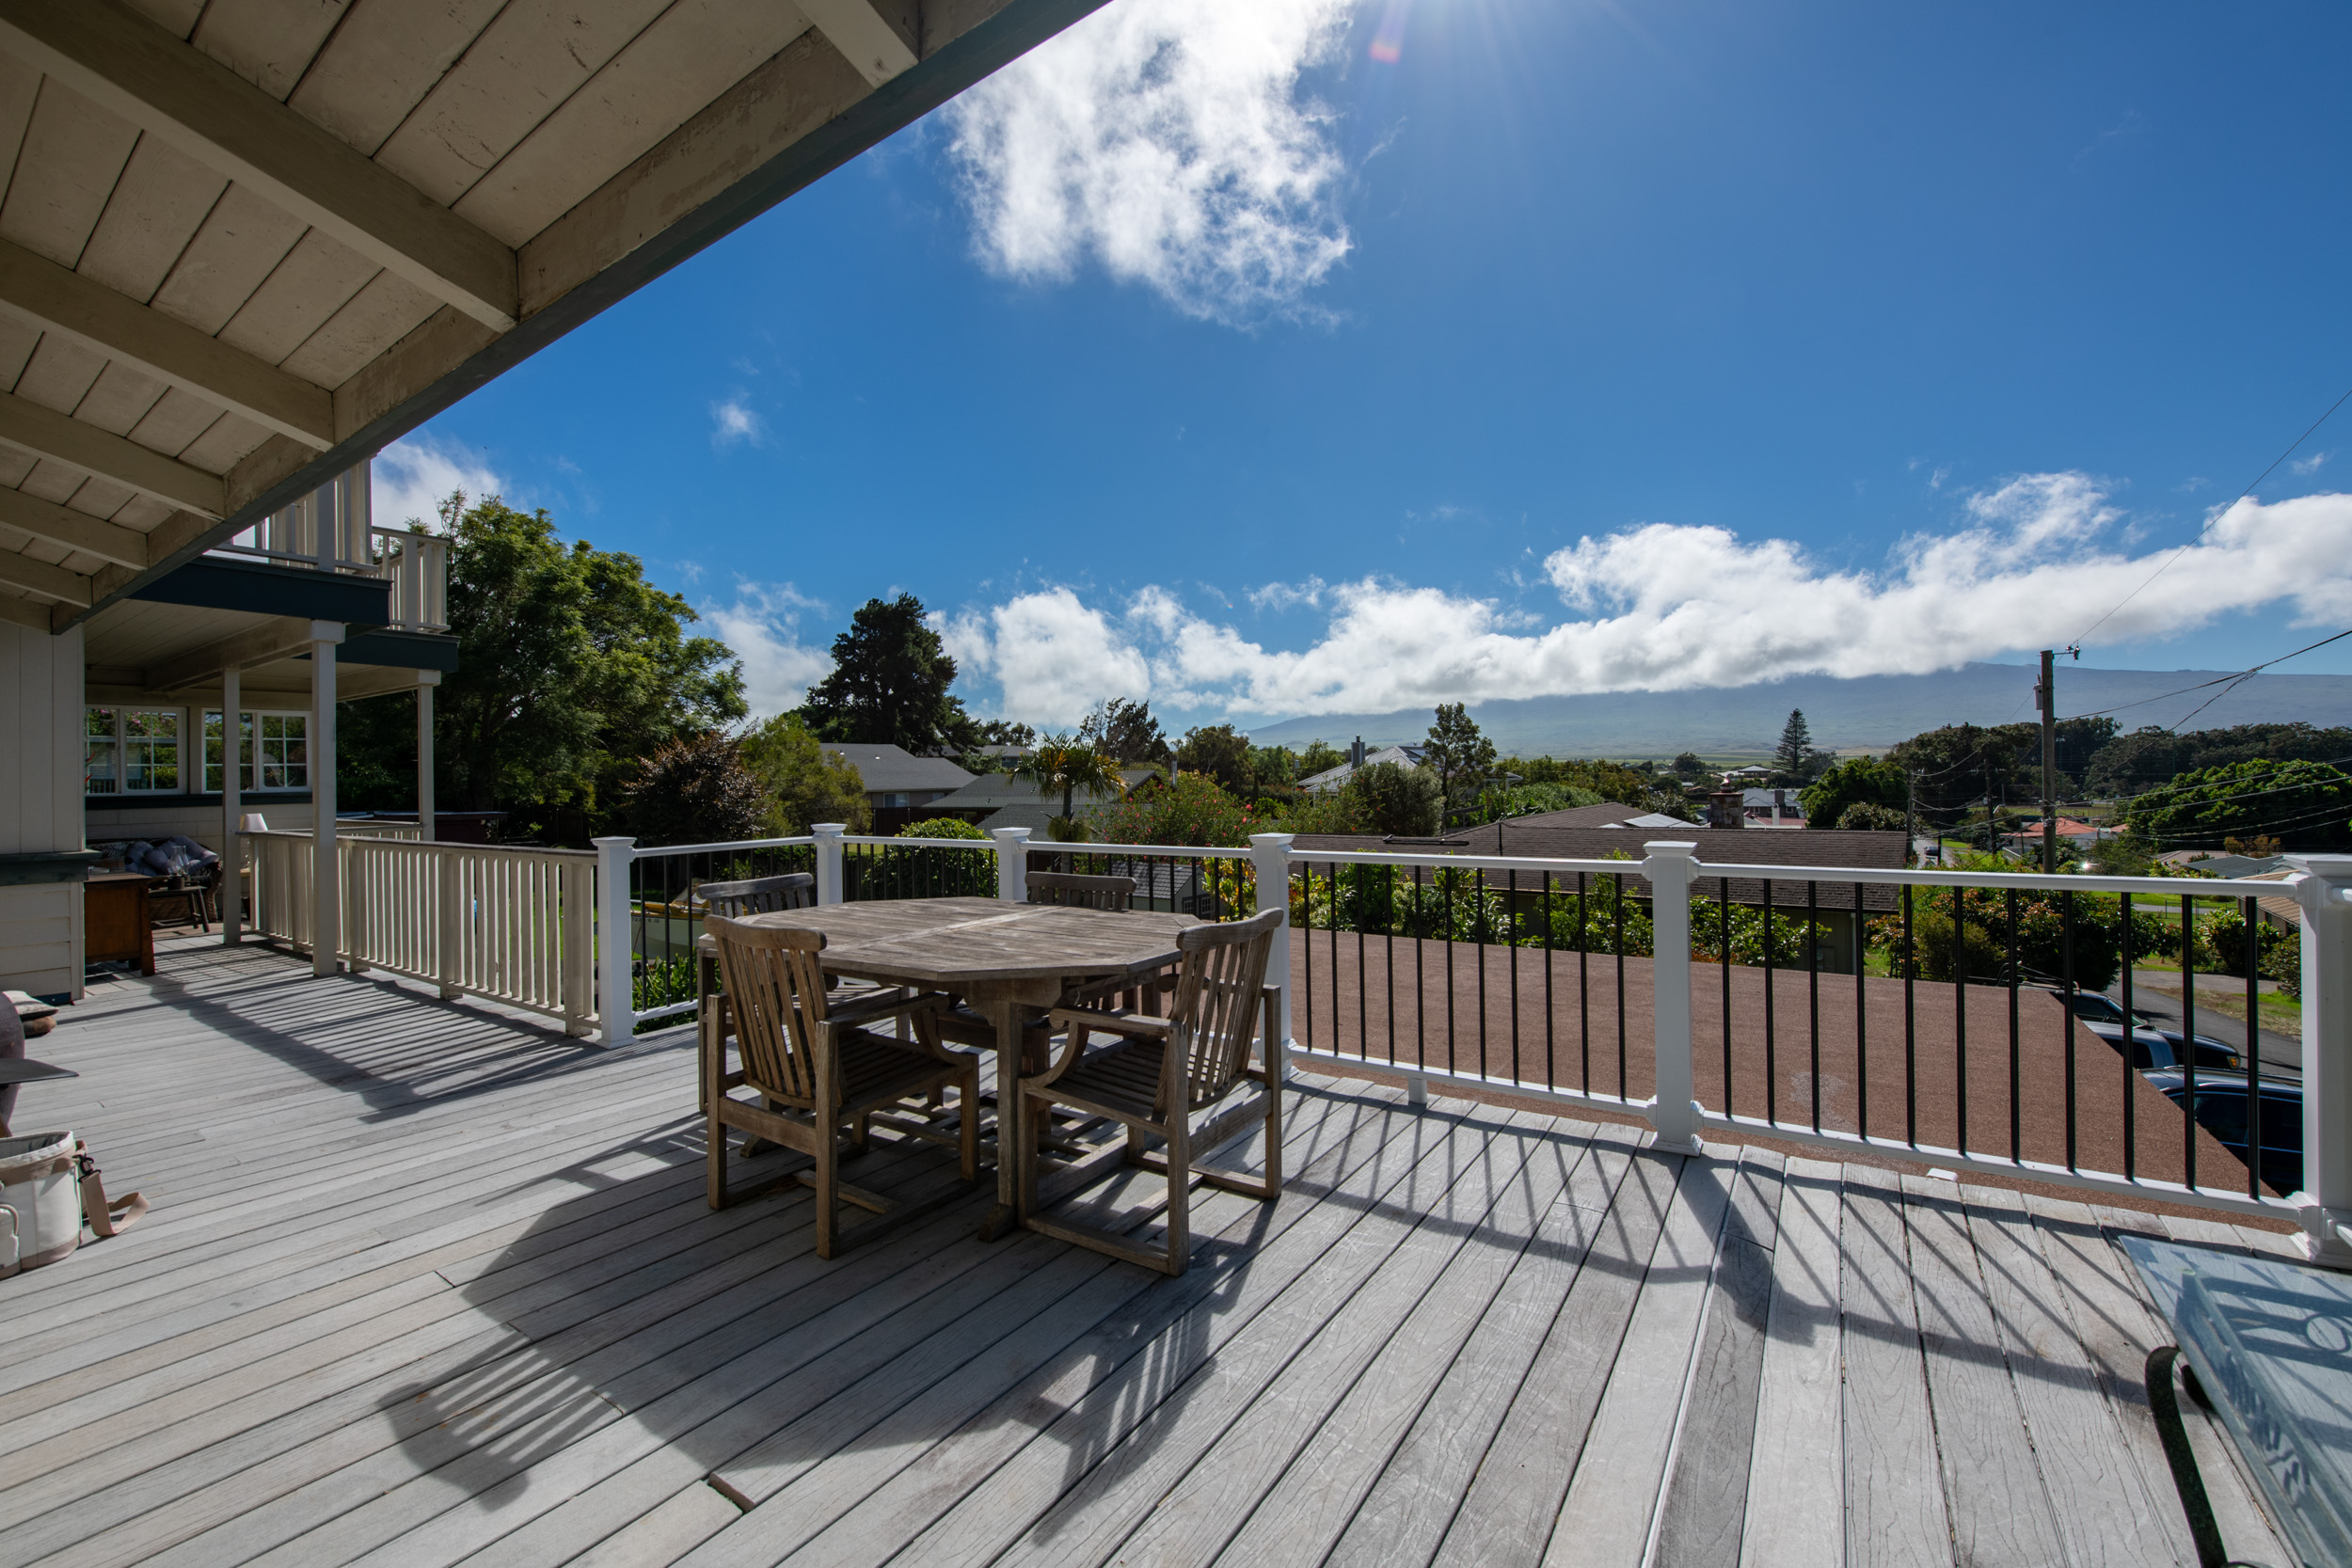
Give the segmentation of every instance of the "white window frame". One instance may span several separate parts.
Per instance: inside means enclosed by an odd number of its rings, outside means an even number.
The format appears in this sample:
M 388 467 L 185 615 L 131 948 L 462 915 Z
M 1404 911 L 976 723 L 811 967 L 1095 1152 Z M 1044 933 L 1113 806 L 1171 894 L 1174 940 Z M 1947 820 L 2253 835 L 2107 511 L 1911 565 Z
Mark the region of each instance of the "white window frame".
M 188 712 L 185 708 L 91 704 L 85 705 L 85 798 L 168 797 L 187 794 L 186 779 Z M 134 718 L 170 718 L 172 732 L 169 741 L 174 781 L 169 786 L 133 787 L 130 781 L 134 765 L 153 771 L 155 749 L 161 736 L 135 737 L 130 735 L 130 721 Z M 101 744 L 109 748 L 112 761 L 111 788 L 91 789 L 90 751 Z M 112 714 L 112 736 L 90 734 L 89 716 L 102 712 Z M 149 747 L 145 762 L 133 763 L 134 744 Z
M 308 726 L 311 715 L 304 710 L 240 709 L 238 748 L 241 775 L 240 795 L 279 795 L 303 792 L 310 788 L 308 770 Z M 226 776 L 209 753 L 213 724 L 222 720 L 222 709 L 202 709 L 202 727 L 206 749 L 202 774 L 203 793 L 219 795 Z M 262 783 L 262 768 L 268 765 L 299 771 L 298 782 Z M 305 759 L 297 765 L 283 761 L 286 742 L 298 738 Z M 282 721 L 290 720 L 299 722 L 303 728 L 299 738 L 282 735 Z M 268 720 L 281 721 L 281 735 L 273 738 L 267 735 Z M 268 763 L 268 752 L 274 738 L 280 759 L 275 764 Z M 224 759 L 227 747 L 223 723 Z

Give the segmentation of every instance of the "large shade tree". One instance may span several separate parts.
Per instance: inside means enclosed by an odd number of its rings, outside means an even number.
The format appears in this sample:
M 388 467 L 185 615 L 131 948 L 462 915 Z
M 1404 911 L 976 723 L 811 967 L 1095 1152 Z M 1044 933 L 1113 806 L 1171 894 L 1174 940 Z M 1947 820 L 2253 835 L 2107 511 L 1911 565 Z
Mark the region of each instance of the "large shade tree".
M 949 689 L 959 671 L 917 597 L 905 592 L 890 601 L 873 597 L 853 614 L 850 627 L 833 642 L 834 671 L 810 689 L 799 714 L 820 740 L 851 744 L 894 744 L 915 755 L 946 755 L 980 743 L 977 725 Z
M 2131 835 L 2161 850 L 2196 847 L 2221 848 L 2230 838 L 2271 837 L 2293 848 L 2337 849 L 2352 846 L 2352 775 L 2321 762 L 2293 761 L 2248 761 L 2185 774 L 2130 801 L 2125 817 Z
M 1422 764 L 1438 781 L 1441 810 L 1449 811 L 1468 806 L 1498 770 L 1497 749 L 1467 713 L 1466 704 L 1438 705 L 1423 745 Z

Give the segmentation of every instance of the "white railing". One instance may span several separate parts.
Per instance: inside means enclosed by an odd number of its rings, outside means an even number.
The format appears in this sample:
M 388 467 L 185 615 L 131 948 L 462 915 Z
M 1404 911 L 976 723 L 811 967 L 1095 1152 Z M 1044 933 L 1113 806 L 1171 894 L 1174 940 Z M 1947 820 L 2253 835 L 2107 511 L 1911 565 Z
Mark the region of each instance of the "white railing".
M 444 997 L 472 995 L 559 1019 L 569 1033 L 586 1035 L 596 1028 L 595 854 L 580 851 L 427 843 L 388 836 L 339 835 L 336 840 L 340 907 L 338 954 L 356 973 L 376 969 L 436 984 Z M 271 832 L 241 834 L 252 874 L 252 931 L 308 953 L 315 927 L 313 838 L 307 832 Z

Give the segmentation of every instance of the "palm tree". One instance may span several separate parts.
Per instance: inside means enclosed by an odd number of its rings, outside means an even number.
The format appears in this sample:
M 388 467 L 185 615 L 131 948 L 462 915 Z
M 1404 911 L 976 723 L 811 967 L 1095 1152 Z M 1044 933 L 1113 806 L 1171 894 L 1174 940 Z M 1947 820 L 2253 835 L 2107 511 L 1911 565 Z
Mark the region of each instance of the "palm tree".
M 1014 775 L 1034 781 L 1044 793 L 1058 788 L 1062 795 L 1063 810 L 1055 830 L 1063 836 L 1073 836 L 1072 819 L 1076 791 L 1083 790 L 1113 794 L 1124 793 L 1124 782 L 1119 773 L 1118 760 L 1081 737 L 1046 736 L 1016 767 Z

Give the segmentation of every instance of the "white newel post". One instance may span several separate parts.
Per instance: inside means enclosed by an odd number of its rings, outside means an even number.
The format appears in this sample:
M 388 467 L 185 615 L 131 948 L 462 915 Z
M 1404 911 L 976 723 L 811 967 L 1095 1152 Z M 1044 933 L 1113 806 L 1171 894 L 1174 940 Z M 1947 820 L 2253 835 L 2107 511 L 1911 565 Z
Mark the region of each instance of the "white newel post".
M 1654 1018 L 1656 1094 L 1647 1110 L 1660 1148 L 1679 1152 L 1696 1152 L 1701 1148 L 1692 1066 L 1690 890 L 1696 874 L 1694 842 L 1650 842 L 1640 870 L 1650 885 L 1652 901 Z
M 1279 1076 L 1285 1080 L 1293 1073 L 1289 1053 L 1293 1045 L 1288 881 L 1293 835 L 1285 833 L 1263 833 L 1250 835 L 1257 913 L 1278 909 L 1284 916 L 1269 958 L 1265 983 L 1279 989 L 1281 1001 L 1277 1026 L 1279 1060 Z
M 998 898 L 1006 902 L 1025 903 L 1027 897 L 1026 885 L 1028 843 L 1032 830 L 1026 827 L 1009 827 L 991 830 L 991 836 L 995 840 L 998 880 Z
M 336 723 L 337 650 L 345 633 L 342 623 L 311 622 L 313 705 L 306 750 L 313 808 L 312 952 L 314 976 L 336 974 L 341 937 L 341 893 L 336 830 Z
M 2294 887 L 2302 913 L 2301 945 L 2304 1190 L 2294 1196 L 2304 1228 L 2302 1246 L 2312 1262 L 2352 1269 L 2352 855 L 2291 855 L 2286 863 L 2305 874 Z
M 596 954 L 599 1043 L 609 1046 L 626 1044 L 634 1037 L 634 956 L 629 896 L 629 869 L 634 858 L 634 838 L 628 835 L 591 839 L 597 853 Z
M 820 907 L 843 903 L 844 836 L 846 823 L 813 824 L 811 831 L 815 840 L 817 898 Z
M 220 883 L 219 912 L 224 944 L 236 945 L 240 940 L 242 916 L 243 854 L 239 840 L 242 778 L 241 670 L 231 666 L 222 671 L 223 747 L 222 799 L 223 819 L 222 870 Z

